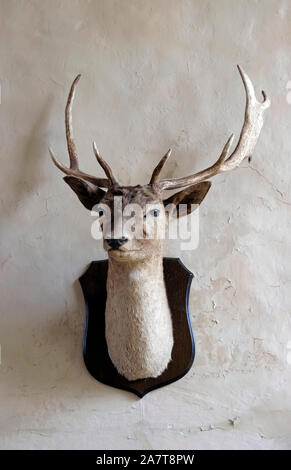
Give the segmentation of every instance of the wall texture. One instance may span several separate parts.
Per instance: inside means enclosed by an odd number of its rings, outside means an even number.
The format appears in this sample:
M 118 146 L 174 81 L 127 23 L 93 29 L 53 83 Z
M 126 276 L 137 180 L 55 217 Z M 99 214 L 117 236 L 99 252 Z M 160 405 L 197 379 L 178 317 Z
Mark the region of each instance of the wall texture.
M 148 449 L 291 448 L 291 366 L 287 359 L 291 349 L 290 306 L 291 302 L 290 211 L 290 143 L 291 98 L 287 89 L 291 74 L 291 1 L 205 0 L 0 0 L 0 61 L 1 103 L 0 107 L 1 209 L 1 308 L 0 341 L 1 345 L 0 390 L 1 415 L 0 448 L 53 449 L 112 449 Z M 235 64 L 240 63 L 252 78 L 258 93 L 263 87 L 272 99 L 272 106 L 266 114 L 266 123 L 251 164 L 245 163 L 230 175 L 218 176 L 200 210 L 200 244 L 196 251 L 181 251 L 179 242 L 167 243 L 165 255 L 179 256 L 196 277 L 191 290 L 191 316 L 197 343 L 197 356 L 192 370 L 180 381 L 151 393 L 141 400 L 129 393 L 110 388 L 95 381 L 83 365 L 81 350 L 84 319 L 84 305 L 77 279 L 91 260 L 105 258 L 101 243 L 92 239 L 90 233 L 92 218 L 79 203 L 49 159 L 47 149 L 49 142 L 63 162 L 67 161 L 64 128 L 64 105 L 71 81 L 78 72 L 82 73 L 74 109 L 75 134 L 83 169 L 100 174 L 91 150 L 93 138 L 124 184 L 145 183 L 158 159 L 172 145 L 173 153 L 164 174 L 180 176 L 203 168 L 215 160 L 230 132 L 239 133 L 244 111 L 244 93 Z

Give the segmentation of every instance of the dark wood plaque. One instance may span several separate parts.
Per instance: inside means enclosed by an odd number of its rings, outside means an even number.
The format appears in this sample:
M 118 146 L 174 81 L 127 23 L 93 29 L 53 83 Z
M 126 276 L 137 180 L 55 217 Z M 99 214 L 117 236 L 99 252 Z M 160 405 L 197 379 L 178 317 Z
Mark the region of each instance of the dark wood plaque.
M 160 377 L 129 381 L 118 373 L 109 356 L 105 336 L 105 309 L 107 293 L 106 284 L 108 264 L 108 260 L 93 261 L 87 270 L 79 279 L 83 291 L 86 308 L 86 321 L 83 344 L 83 354 L 86 367 L 92 376 L 99 381 L 107 385 L 133 392 L 141 398 L 147 393 L 155 389 L 171 383 L 183 377 L 189 370 L 193 364 L 195 352 L 195 346 L 188 307 L 189 293 L 193 275 L 183 264 L 179 258 L 164 258 L 164 272 L 167 295 L 172 316 L 174 339 L 174 344 L 172 354 L 172 359 L 167 368 Z

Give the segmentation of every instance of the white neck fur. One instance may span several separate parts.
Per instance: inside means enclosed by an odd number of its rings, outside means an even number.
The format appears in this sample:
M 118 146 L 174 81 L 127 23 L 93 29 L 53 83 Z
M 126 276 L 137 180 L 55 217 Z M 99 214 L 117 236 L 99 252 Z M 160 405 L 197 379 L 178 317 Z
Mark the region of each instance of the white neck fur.
M 136 261 L 120 261 L 109 257 L 107 284 L 106 323 L 106 338 L 109 355 L 118 372 L 129 380 L 134 380 L 151 377 L 157 377 L 162 374 L 171 359 L 173 343 L 172 321 L 165 286 L 163 272 L 163 260 L 161 255 L 154 255 L 145 259 Z

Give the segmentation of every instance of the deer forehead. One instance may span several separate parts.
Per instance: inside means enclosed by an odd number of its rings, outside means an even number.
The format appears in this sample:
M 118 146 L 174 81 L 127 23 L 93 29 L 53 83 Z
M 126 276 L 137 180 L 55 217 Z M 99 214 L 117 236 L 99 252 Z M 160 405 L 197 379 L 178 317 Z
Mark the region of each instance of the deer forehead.
M 104 197 L 101 202 L 110 206 L 112 206 L 114 202 L 114 198 L 121 197 L 122 199 L 122 205 L 125 206 L 129 204 L 137 204 L 142 207 L 146 206 L 147 204 L 160 203 L 162 202 L 162 195 L 151 186 L 149 185 L 140 186 L 142 185 L 138 185 L 136 186 L 126 186 L 115 188 L 109 189 Z

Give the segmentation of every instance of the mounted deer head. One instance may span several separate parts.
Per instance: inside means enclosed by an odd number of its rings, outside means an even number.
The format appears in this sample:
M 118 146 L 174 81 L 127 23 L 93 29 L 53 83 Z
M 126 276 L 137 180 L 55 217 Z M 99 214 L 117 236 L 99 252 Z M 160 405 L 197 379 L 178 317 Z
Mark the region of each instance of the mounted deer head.
M 246 94 L 246 104 L 244 121 L 238 142 L 232 153 L 230 151 L 234 136 L 229 137 L 216 163 L 204 170 L 186 177 L 167 179 L 160 179 L 161 171 L 171 153 L 170 149 L 156 167 L 153 172 L 149 183 L 143 186 L 123 186 L 119 184 L 110 167 L 100 155 L 94 142 L 93 150 L 97 160 L 104 171 L 106 178 L 95 177 L 80 170 L 73 136 L 72 121 L 72 104 L 80 74 L 73 82 L 68 98 L 65 113 L 66 135 L 70 164 L 68 168 L 59 163 L 50 149 L 50 154 L 55 165 L 65 174 L 64 180 L 71 187 L 85 207 L 90 210 L 94 207 L 100 215 L 100 221 L 103 229 L 104 247 L 109 253 L 109 266 L 107 284 L 106 327 L 106 336 L 109 354 L 118 371 L 129 380 L 159 376 L 165 369 L 171 359 L 173 341 L 171 315 L 169 310 L 163 277 L 162 260 L 162 240 L 154 235 L 154 224 L 150 221 L 159 218 L 164 219 L 165 214 L 162 208 L 170 204 L 175 206 L 186 204 L 188 214 L 203 201 L 211 185 L 208 179 L 218 174 L 233 170 L 247 157 L 251 156 L 263 125 L 263 113 L 270 105 L 270 101 L 262 91 L 263 99 L 261 103 L 257 101 L 252 83 L 246 73 L 238 66 Z M 124 229 L 124 220 L 114 220 L 114 224 L 122 226 L 119 237 L 114 237 L 112 230 L 112 212 L 114 197 L 120 197 L 123 209 L 129 204 L 138 205 L 141 209 L 143 216 L 148 222 L 143 229 L 143 237 L 136 236 L 136 232 Z M 185 188 L 166 199 L 163 198 L 163 191 Z M 104 207 L 109 207 L 109 213 L 104 215 Z M 122 213 L 122 219 L 131 215 Z

